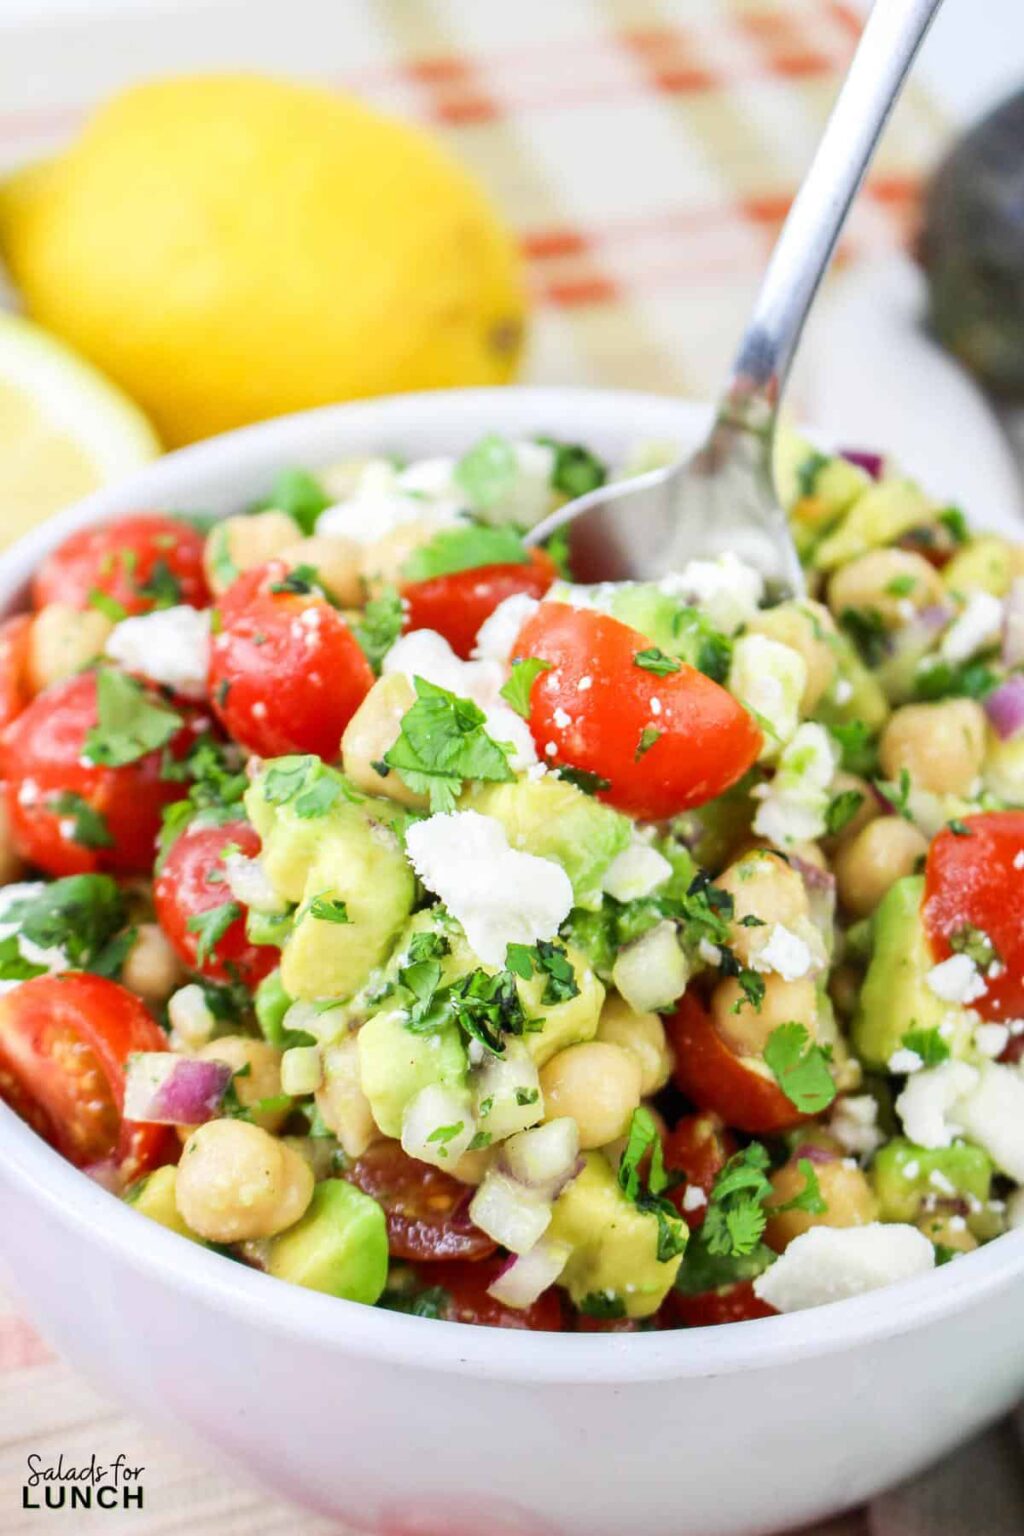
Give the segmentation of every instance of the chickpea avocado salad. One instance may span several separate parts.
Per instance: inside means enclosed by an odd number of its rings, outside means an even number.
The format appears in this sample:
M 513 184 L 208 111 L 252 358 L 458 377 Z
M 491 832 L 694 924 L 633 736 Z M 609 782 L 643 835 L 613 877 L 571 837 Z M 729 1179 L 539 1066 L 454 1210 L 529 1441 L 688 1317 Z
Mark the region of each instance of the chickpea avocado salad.
M 0 1094 L 42 1137 L 138 1212 L 198 1244 L 299 1286 L 424 1317 L 551 1331 L 631 1331 L 725 1323 L 817 1306 L 944 1265 L 1024 1220 L 1024 548 L 979 534 L 873 454 L 826 455 L 789 432 L 779 444 L 778 479 L 812 595 L 768 606 L 760 577 L 733 556 L 691 564 L 656 583 L 574 584 L 563 547 L 529 550 L 524 533 L 564 500 L 602 483 L 610 469 L 579 444 L 486 437 L 461 457 L 405 463 L 382 457 L 281 473 L 260 503 L 222 521 L 179 512 L 140 512 L 67 537 L 36 572 L 31 608 L 0 628 Z

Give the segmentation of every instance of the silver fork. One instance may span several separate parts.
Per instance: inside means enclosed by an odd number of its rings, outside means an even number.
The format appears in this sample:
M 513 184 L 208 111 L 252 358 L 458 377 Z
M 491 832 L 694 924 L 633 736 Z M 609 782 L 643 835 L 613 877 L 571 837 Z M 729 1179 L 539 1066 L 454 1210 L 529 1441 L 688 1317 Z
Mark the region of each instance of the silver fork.
M 583 581 L 657 578 L 695 557 L 712 558 L 729 550 L 761 572 L 773 596 L 800 595 L 805 590 L 801 568 L 773 482 L 773 450 L 779 403 L 803 325 L 879 138 L 941 0 L 876 0 L 816 153 L 776 243 L 706 441 L 687 461 L 607 486 L 569 502 L 530 531 L 528 542 L 537 544 L 568 523 L 574 575 Z

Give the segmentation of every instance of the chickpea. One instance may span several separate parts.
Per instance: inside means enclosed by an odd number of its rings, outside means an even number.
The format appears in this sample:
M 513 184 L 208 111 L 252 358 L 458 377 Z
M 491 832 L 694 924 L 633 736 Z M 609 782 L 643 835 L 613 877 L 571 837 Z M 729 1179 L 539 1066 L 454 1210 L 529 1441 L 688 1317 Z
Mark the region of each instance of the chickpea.
M 828 583 L 828 604 L 833 614 L 839 618 L 846 609 L 876 612 L 887 629 L 895 629 L 903 625 L 914 612 L 943 600 L 945 595 L 942 579 L 936 569 L 918 553 L 893 548 L 871 550 L 838 569 Z
M 888 779 L 897 780 L 906 768 L 915 788 L 938 794 L 969 795 L 982 767 L 985 749 L 986 717 L 982 708 L 974 699 L 958 698 L 935 703 L 909 704 L 897 709 L 886 724 L 880 740 L 880 761 Z
M 890 815 L 872 820 L 851 839 L 844 841 L 836 854 L 834 864 L 838 895 L 843 906 L 855 917 L 866 917 L 872 913 L 895 881 L 914 872 L 921 857 L 927 853 L 928 841 L 919 830 L 901 817 Z
M 780 1254 L 793 1239 L 815 1226 L 850 1227 L 868 1224 L 878 1218 L 877 1202 L 869 1180 L 860 1168 L 845 1158 L 814 1165 L 826 1209 L 818 1214 L 798 1209 L 769 1217 L 764 1240 Z M 806 1181 L 798 1166 L 799 1158 L 795 1158 L 771 1175 L 773 1192 L 766 1202 L 766 1211 L 777 1205 L 786 1204 L 804 1191 Z
M 444 1171 L 461 1183 L 476 1187 L 481 1183 L 493 1160 L 494 1148 L 485 1148 L 466 1152 L 450 1167 L 446 1167 Z
M 416 700 L 412 685 L 404 674 L 392 673 L 377 680 L 347 725 L 341 743 L 344 771 L 356 788 L 369 793 L 384 796 L 409 807 L 426 807 L 427 796 L 411 791 L 394 769 L 383 777 L 374 766 L 397 740 L 402 717 Z
M 338 1139 L 346 1156 L 358 1157 L 380 1136 L 367 1099 L 362 1089 L 357 1041 L 354 1034 L 324 1050 L 324 1082 L 314 1095 L 315 1102 L 325 1123 Z
M 791 928 L 808 915 L 808 898 L 802 879 L 782 857 L 767 850 L 759 849 L 747 853 L 723 872 L 716 884 L 732 896 L 734 907 L 729 943 L 742 963 L 749 966 L 765 942 L 771 925 L 778 924 Z M 744 926 L 742 919 L 756 916 L 764 926 Z
M 0 798 L 0 886 L 9 884 L 19 879 L 23 871 L 23 865 L 16 849 L 8 811 L 5 802 Z
M 361 548 L 355 540 L 343 536 L 326 534 L 306 538 L 282 550 L 279 557 L 291 568 L 304 565 L 314 568 L 324 588 L 343 606 L 358 608 L 363 599 L 363 586 L 361 574 Z
M 255 514 L 229 517 L 216 525 L 207 537 L 204 548 L 204 569 L 209 587 L 216 596 L 222 595 L 238 575 L 282 555 L 283 551 L 302 541 L 302 532 L 297 523 L 286 513 L 272 509 Z
M 27 678 L 32 691 L 37 693 L 76 674 L 102 654 L 106 640 L 113 628 L 111 620 L 95 609 L 78 610 L 61 603 L 47 604 L 35 615 L 30 628 L 27 664 Z
M 958 1252 L 971 1252 L 979 1246 L 978 1241 L 967 1225 L 965 1218 L 961 1215 L 939 1210 L 923 1213 L 914 1224 L 931 1241 Z
M 613 993 L 607 996 L 599 1020 L 597 1039 L 620 1047 L 636 1058 L 641 1070 L 641 1096 L 645 1098 L 655 1093 L 667 1083 L 671 1071 L 672 1059 L 662 1021 L 654 1012 L 635 1012 L 624 999 Z
M 148 1002 L 158 1004 L 163 1002 L 184 982 L 184 967 L 158 923 L 146 921 L 138 924 L 134 944 L 125 959 L 121 978 L 124 985 Z
M 240 1104 L 247 1109 L 262 1100 L 279 1097 L 282 1093 L 280 1071 L 281 1053 L 267 1042 L 246 1036 L 225 1036 L 211 1041 L 197 1052 L 198 1058 L 226 1063 L 236 1073 L 243 1071 L 244 1075 L 235 1077 L 235 1087 Z M 253 1124 L 271 1132 L 277 1130 L 287 1117 L 288 1108 L 261 1111 L 253 1116 Z
M 301 1218 L 313 1197 L 314 1176 L 307 1162 L 295 1150 L 256 1125 L 234 1119 L 218 1119 L 197 1127 L 186 1140 L 178 1167 L 175 1196 L 178 1212 L 190 1229 L 209 1241 L 228 1243 L 271 1237 L 291 1226 Z
M 741 1056 L 760 1056 L 772 1031 L 782 1023 L 795 1022 L 803 1024 L 812 1036 L 816 1033 L 817 1015 L 817 994 L 814 982 L 806 977 L 788 981 L 776 974 L 765 976 L 765 991 L 759 1010 L 748 1001 L 737 978 L 727 978 L 716 986 L 711 998 L 711 1015 L 717 1033 L 730 1050 Z
M 437 531 L 436 525 L 423 518 L 401 524 L 386 535 L 365 547 L 362 552 L 362 575 L 372 595 L 377 595 L 383 586 L 397 586 L 401 584 L 403 567 L 414 550 L 429 542 Z
M 865 779 L 844 771 L 836 772 L 830 791 L 833 798 L 845 793 L 853 792 L 861 795 L 861 801 L 854 814 L 835 837 L 828 840 L 828 847 L 834 848 L 852 840 L 870 822 L 878 818 L 883 813 L 878 799 Z
M 578 1123 L 582 1151 L 604 1146 L 624 1133 L 634 1110 L 640 1104 L 642 1072 L 636 1056 L 617 1045 L 598 1040 L 572 1046 L 554 1056 L 540 1071 L 540 1081 L 545 1107 L 545 1121 L 568 1115 Z
M 837 657 L 831 641 L 835 634 L 835 625 L 831 615 L 823 605 L 812 601 L 798 603 L 784 603 L 774 608 L 758 612 L 748 623 L 748 631 L 766 635 L 789 646 L 803 656 L 807 667 L 807 676 L 800 702 L 801 713 L 806 715 L 811 713 L 833 682 L 837 667 Z

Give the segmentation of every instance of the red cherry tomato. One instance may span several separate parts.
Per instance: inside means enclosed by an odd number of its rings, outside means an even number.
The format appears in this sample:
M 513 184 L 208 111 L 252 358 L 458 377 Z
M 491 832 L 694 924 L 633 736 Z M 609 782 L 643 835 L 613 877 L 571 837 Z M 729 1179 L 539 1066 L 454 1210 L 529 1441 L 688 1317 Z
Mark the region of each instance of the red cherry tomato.
M 58 602 L 81 610 L 88 606 L 92 592 L 101 592 L 122 606 L 127 614 L 138 614 L 179 603 L 202 608 L 211 601 L 203 569 L 204 538 L 195 527 L 176 517 L 160 513 L 138 513 L 73 534 L 44 560 L 33 582 L 33 601 L 36 608 Z
M 377 1201 L 386 1214 L 391 1255 L 396 1258 L 423 1261 L 458 1259 L 479 1260 L 494 1254 L 497 1245 L 470 1222 L 467 1209 L 474 1191 L 446 1173 L 409 1157 L 397 1141 L 385 1140 L 371 1145 L 349 1168 L 344 1176 Z
M 691 1187 L 699 1188 L 709 1199 L 717 1177 L 725 1164 L 737 1149 L 735 1140 L 718 1115 L 708 1112 L 683 1117 L 664 1140 L 664 1160 L 666 1169 L 672 1172 L 684 1172 L 687 1181 L 668 1190 L 667 1197 L 677 1208 L 684 1221 L 693 1229 L 702 1225 L 707 1209 L 707 1202 L 690 1209 L 684 1203 L 685 1190 Z
M 469 659 L 479 628 L 500 603 L 510 596 L 521 594 L 541 598 L 557 577 L 557 568 L 551 558 L 542 550 L 532 550 L 528 563 L 487 565 L 405 585 L 401 592 L 408 606 L 407 630 L 430 629 L 441 633 L 460 657 Z
M 242 820 L 214 827 L 190 826 L 174 842 L 153 888 L 157 919 L 184 964 L 214 980 L 224 982 L 238 980 L 252 989 L 273 969 L 280 956 L 273 946 L 255 946 L 247 940 L 244 913 L 240 912 L 199 962 L 198 954 L 202 933 L 189 926 L 190 920 L 234 900 L 225 882 L 224 850 L 232 846 L 250 858 L 260 851 L 260 839 L 252 827 Z
M 970 1004 L 985 1018 L 997 1021 L 1024 1016 L 1024 811 L 1007 810 L 965 817 L 966 835 L 945 828 L 933 839 L 927 856 L 923 915 L 926 928 L 939 960 L 953 953 L 952 938 L 967 926 L 978 929 L 991 940 L 1003 968 L 998 976 L 985 976 L 987 992 Z
M 456 1262 L 434 1263 L 421 1269 L 420 1276 L 429 1286 L 440 1286 L 450 1297 L 448 1306 L 441 1314 L 445 1320 L 483 1326 L 540 1331 L 563 1331 L 563 1311 L 559 1293 L 553 1287 L 547 1290 L 527 1309 L 513 1309 L 489 1296 L 487 1289 L 504 1269 L 506 1261 L 498 1257 L 474 1263 Z
M 275 562 L 245 575 L 228 591 L 221 606 L 221 627 L 212 645 L 210 688 L 215 708 L 230 734 L 252 752 L 268 757 L 292 753 L 312 753 L 331 761 L 338 759 L 343 731 L 374 682 L 373 673 L 358 643 L 342 616 L 320 595 L 273 591 L 288 575 L 285 565 Z
M 678 1087 L 701 1109 L 715 1112 L 730 1126 L 754 1135 L 778 1133 L 801 1123 L 806 1118 L 799 1113 L 757 1058 L 741 1058 L 732 1052 L 719 1035 L 705 1006 L 690 992 L 685 993 L 666 1029 L 675 1055 L 673 1077 Z
M 87 734 L 97 723 L 96 673 L 86 673 L 55 685 L 36 698 L 0 736 L 0 777 L 4 778 L 7 809 L 17 850 L 22 857 L 54 876 L 100 871 L 128 874 L 148 872 L 152 867 L 163 806 L 183 796 L 188 786 L 162 778 L 163 755 L 158 750 L 119 767 L 97 766 L 82 760 Z M 186 723 L 168 745 L 173 756 L 181 758 L 195 741 L 195 730 L 206 717 L 188 706 L 177 706 Z
M 762 743 L 761 733 L 747 712 L 721 686 L 685 663 L 678 672 L 659 677 L 634 663 L 637 654 L 651 647 L 645 636 L 611 617 L 558 603 L 543 603 L 520 631 L 512 656 L 549 661 L 551 669 L 538 675 L 532 687 L 529 725 L 541 758 L 598 775 L 609 784 L 597 797 L 646 820 L 662 820 L 713 798 L 734 784 L 756 759 Z
M 123 1121 L 124 1066 L 131 1053 L 167 1050 L 166 1038 L 137 997 L 115 982 L 91 974 L 71 973 L 28 980 L 0 997 L 0 1095 L 63 1155 L 80 1168 L 113 1162 L 119 1179 L 126 1183 L 175 1156 L 177 1140 L 167 1127 Z
M 0 624 L 0 731 L 11 723 L 31 701 L 32 695 L 28 680 L 28 661 L 32 618 L 28 615 L 18 615 Z
M 752 1281 L 743 1281 L 711 1291 L 689 1297 L 677 1291 L 670 1293 L 664 1309 L 671 1324 L 677 1327 L 706 1327 L 776 1316 L 775 1309 L 755 1296 Z

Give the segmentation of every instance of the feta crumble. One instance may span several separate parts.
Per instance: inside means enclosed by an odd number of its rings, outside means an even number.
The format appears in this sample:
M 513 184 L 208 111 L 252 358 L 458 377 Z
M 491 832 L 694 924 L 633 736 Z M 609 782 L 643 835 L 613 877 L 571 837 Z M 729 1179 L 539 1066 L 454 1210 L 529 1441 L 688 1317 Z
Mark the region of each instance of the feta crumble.
M 602 889 L 617 901 L 627 902 L 648 896 L 672 875 L 672 865 L 663 855 L 640 839 L 636 839 L 612 860 L 603 878 Z
M 201 698 L 206 694 L 210 655 L 211 610 L 200 610 L 184 604 L 121 620 L 106 640 L 105 655 L 129 672 L 170 688 L 186 697 Z
M 758 971 L 774 971 L 788 981 L 799 979 L 807 975 L 814 965 L 814 958 L 808 943 L 783 925 L 776 923 L 771 928 L 765 942 L 751 960 L 752 968 Z
M 967 1005 L 986 994 L 987 986 L 974 961 L 966 953 L 957 953 L 931 968 L 925 978 L 929 990 L 943 1001 L 954 1004 Z
M 509 943 L 531 944 L 554 938 L 574 903 L 570 878 L 558 863 L 510 848 L 504 828 L 496 820 L 470 811 L 433 816 L 410 825 L 406 834 L 406 847 L 412 864 L 423 884 L 441 899 L 462 927 L 475 954 L 486 965 L 503 966 Z
M 829 1129 L 846 1152 L 860 1156 L 870 1156 L 883 1144 L 884 1138 L 878 1128 L 878 1101 L 869 1094 L 842 1097 L 838 1100 L 830 1116 Z
M 819 838 L 824 834 L 829 800 L 828 788 L 831 783 L 837 763 L 836 749 L 827 730 L 817 723 L 807 722 L 798 728 L 792 740 L 782 753 L 776 773 L 771 781 L 754 787 L 751 795 L 760 802 L 753 821 L 754 832 L 780 847 Z
M 524 593 L 517 593 L 503 600 L 486 619 L 477 634 L 472 656 L 476 660 L 487 660 L 505 663 L 509 661 L 516 640 L 521 630 L 539 606 L 538 600 Z
M 758 634 L 743 635 L 735 644 L 727 684 L 729 692 L 757 716 L 766 722 L 765 739 L 760 756 L 763 761 L 774 758 L 782 747 L 794 737 L 799 723 L 799 705 L 807 680 L 807 663 L 799 652 L 777 640 Z
M 935 1253 L 932 1243 L 912 1225 L 875 1223 L 849 1228 L 813 1227 L 793 1240 L 776 1262 L 753 1281 L 755 1295 L 781 1313 L 792 1312 L 859 1295 L 929 1271 L 934 1265 Z
M 960 1103 L 978 1086 L 978 1071 L 961 1061 L 947 1061 L 935 1067 L 916 1072 L 910 1078 L 896 1101 L 896 1110 L 908 1138 L 917 1145 L 930 1149 L 949 1146 L 964 1130 L 959 1110 Z
M 671 573 L 658 582 L 662 591 L 700 609 L 716 628 L 729 635 L 735 634 L 757 611 L 764 595 L 764 582 L 759 572 L 729 551 L 712 561 L 696 560 L 688 562 L 680 572 Z
M 465 522 L 466 512 L 464 497 L 453 493 L 453 483 L 432 467 L 437 461 L 428 461 L 400 471 L 387 459 L 371 459 L 363 466 L 350 495 L 324 510 L 317 521 L 316 532 L 321 535 L 342 535 L 368 547 L 401 527 L 414 523 L 423 523 L 435 531 Z
M 923 1058 L 914 1050 L 907 1047 L 901 1047 L 892 1054 L 887 1063 L 887 1070 L 894 1075 L 908 1075 L 921 1071 L 924 1066 Z
M 996 643 L 1001 636 L 1004 610 L 1002 601 L 991 593 L 979 590 L 971 593 L 963 610 L 948 628 L 941 642 L 940 652 L 944 660 L 954 664 L 965 662 L 980 651 Z

